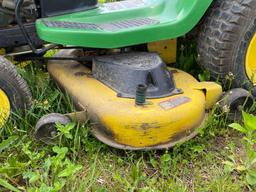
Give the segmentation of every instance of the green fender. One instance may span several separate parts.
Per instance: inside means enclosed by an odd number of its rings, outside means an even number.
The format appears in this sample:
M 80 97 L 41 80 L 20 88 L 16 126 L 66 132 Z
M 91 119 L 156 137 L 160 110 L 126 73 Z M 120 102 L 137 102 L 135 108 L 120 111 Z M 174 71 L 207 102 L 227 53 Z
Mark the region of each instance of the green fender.
M 84 47 L 101 48 L 115 48 L 141 44 L 161 40 L 175 38 L 182 36 L 194 28 L 194 27 L 203 16 L 213 1 L 214 0 L 130 0 L 126 1 L 102 4 L 97 8 L 92 10 L 53 17 L 41 19 L 36 22 L 37 31 L 40 38 L 48 42 L 66 45 L 71 45 Z

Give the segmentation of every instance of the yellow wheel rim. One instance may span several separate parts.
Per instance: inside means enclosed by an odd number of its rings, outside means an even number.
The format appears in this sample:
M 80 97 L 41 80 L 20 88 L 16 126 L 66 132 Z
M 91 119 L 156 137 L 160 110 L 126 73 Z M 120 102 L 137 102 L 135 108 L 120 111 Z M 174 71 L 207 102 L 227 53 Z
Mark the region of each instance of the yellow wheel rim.
M 0 89 L 0 128 L 3 127 L 7 120 L 10 114 L 11 109 L 9 100 L 7 96 L 4 91 Z
M 255 34 L 251 41 L 247 51 L 246 58 L 246 72 L 248 77 L 252 82 L 255 86 L 256 84 L 256 34 Z

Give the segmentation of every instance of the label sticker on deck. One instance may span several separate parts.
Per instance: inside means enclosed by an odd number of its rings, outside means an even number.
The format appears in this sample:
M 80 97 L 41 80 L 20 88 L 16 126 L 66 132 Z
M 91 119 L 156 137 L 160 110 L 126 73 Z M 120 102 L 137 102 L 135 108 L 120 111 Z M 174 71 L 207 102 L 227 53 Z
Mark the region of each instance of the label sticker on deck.
M 183 96 L 181 97 L 173 98 L 163 102 L 159 103 L 160 107 L 164 109 L 164 110 L 168 110 L 173 109 L 177 107 L 187 103 L 191 101 L 191 99 L 187 97 Z
M 103 4 L 103 5 L 102 9 L 107 12 L 113 11 L 117 11 L 131 8 L 139 8 L 144 6 L 145 4 L 143 0 L 126 0 L 128 1 L 115 2 L 111 3 L 107 3 Z

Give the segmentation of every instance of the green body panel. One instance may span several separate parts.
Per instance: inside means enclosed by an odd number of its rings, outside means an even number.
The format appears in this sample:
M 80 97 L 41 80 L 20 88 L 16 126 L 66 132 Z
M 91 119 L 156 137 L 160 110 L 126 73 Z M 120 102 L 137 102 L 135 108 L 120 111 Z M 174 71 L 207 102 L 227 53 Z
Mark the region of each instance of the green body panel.
M 48 18 L 38 20 L 36 24 L 38 34 L 40 38 L 48 42 L 66 45 L 71 45 L 84 47 L 101 48 L 115 48 L 141 44 L 166 39 L 176 38 L 185 34 L 191 30 L 197 24 L 209 7 L 213 0 L 129 0 L 125 2 L 129 2 L 134 3 L 135 6 L 127 6 L 120 9 L 120 2 L 112 3 L 108 3 L 101 5 L 97 8 L 92 10 L 59 16 Z M 116 31 L 100 30 L 70 29 L 62 27 L 50 27 L 45 25 L 45 21 L 57 21 L 99 24 L 124 21 L 132 19 L 144 18 L 145 17 L 159 21 L 156 24 L 132 27 Z

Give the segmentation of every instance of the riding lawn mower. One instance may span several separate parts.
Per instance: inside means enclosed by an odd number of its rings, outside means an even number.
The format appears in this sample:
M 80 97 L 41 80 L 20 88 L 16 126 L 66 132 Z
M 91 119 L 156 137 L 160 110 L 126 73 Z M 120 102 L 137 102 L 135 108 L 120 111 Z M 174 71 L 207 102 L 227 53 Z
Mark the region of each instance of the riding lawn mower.
M 21 109 L 28 109 L 31 104 L 31 95 L 28 85 L 17 72 L 16 67 L 5 57 L 37 59 L 48 59 L 47 68 L 50 75 L 59 86 L 70 95 L 77 109 L 77 113 L 63 114 L 52 113 L 42 117 L 35 127 L 35 138 L 48 143 L 54 142 L 56 134 L 55 124 L 59 123 L 65 125 L 72 121 L 83 123 L 89 118 L 91 123 L 91 130 L 94 136 L 106 144 L 116 148 L 135 150 L 165 149 L 193 138 L 197 133 L 197 128 L 203 126 L 207 118 L 207 114 L 212 107 L 219 106 L 228 106 L 230 114 L 237 114 L 242 107 L 250 107 L 253 103 L 253 92 L 256 81 L 256 24 L 256 0 L 129 0 L 100 4 L 95 0 L 0 0 L 0 46 L 2 53 L 0 60 L 0 124 L 3 128 L 11 113 Z M 224 93 L 221 85 L 214 82 L 200 82 L 190 74 L 175 68 L 168 64 L 176 62 L 177 39 L 191 32 L 196 30 L 198 42 L 198 53 L 201 66 L 210 72 L 212 79 L 224 83 L 227 75 L 232 74 L 234 78 L 232 82 L 233 89 Z M 45 53 L 52 49 L 61 49 L 55 56 L 46 58 Z

